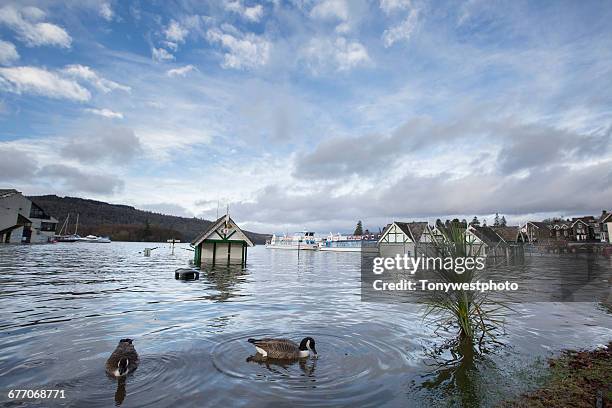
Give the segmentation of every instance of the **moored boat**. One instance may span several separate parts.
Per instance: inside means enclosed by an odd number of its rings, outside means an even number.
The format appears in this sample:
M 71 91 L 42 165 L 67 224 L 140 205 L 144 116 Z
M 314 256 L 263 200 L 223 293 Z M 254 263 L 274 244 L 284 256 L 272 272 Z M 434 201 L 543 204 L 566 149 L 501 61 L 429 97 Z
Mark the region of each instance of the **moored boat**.
M 70 213 L 69 212 L 58 234 L 53 237 L 53 241 L 58 242 L 77 242 L 81 240 L 81 236 L 77 234 L 78 228 L 79 215 L 77 212 L 75 227 L 73 234 L 68 234 L 69 221 L 70 217 Z
M 271 240 L 267 241 L 265 247 L 271 249 L 279 249 L 302 250 L 318 250 L 319 246 L 314 232 L 305 231 L 305 232 L 296 234 L 293 236 L 280 236 L 273 235 Z
M 324 251 L 347 252 L 361 252 L 363 247 L 362 246 L 376 244 L 378 237 L 376 234 L 358 235 L 352 235 L 346 236 L 339 233 L 334 235 L 330 233 L 326 238 L 319 243 L 319 250 Z
M 362 243 L 361 236 L 346 236 L 339 234 L 334 235 L 330 233 L 329 236 L 319 243 L 319 250 L 324 251 L 349 252 L 360 252 Z
M 111 242 L 110 238 L 106 237 L 102 237 L 93 235 L 89 235 L 81 238 L 77 241 L 81 242 L 100 243 L 109 243 Z

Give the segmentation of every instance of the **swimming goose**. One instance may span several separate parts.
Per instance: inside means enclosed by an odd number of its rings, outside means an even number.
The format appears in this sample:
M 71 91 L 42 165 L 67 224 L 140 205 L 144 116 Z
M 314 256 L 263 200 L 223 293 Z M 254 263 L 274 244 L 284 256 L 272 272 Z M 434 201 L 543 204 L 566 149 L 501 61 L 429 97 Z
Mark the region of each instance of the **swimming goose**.
M 305 358 L 309 356 L 311 351 L 315 357 L 316 355 L 315 340 L 311 337 L 305 337 L 299 345 L 296 343 L 288 339 L 274 339 L 270 338 L 258 339 L 248 339 L 247 341 L 255 346 L 257 353 L 264 357 L 275 359 L 279 359 L 290 360 L 294 359 Z
M 133 340 L 125 338 L 120 340 L 116 348 L 109 358 L 106 363 L 106 372 L 110 375 L 116 377 L 123 377 L 137 369 L 139 358 L 137 352 L 132 344 Z

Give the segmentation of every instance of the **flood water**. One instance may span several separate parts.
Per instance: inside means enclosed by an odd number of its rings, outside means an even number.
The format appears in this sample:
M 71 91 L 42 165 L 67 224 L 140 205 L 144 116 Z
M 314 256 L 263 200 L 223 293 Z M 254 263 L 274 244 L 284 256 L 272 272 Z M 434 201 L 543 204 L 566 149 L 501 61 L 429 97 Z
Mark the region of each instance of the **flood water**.
M 260 246 L 249 250 L 247 268 L 204 271 L 196 282 L 174 280 L 174 269 L 186 266 L 192 254 L 184 243 L 172 254 L 167 244 L 162 244 L 147 258 L 140 251 L 152 244 L 115 242 L 110 244 L 70 243 L 33 246 L 0 246 L 0 404 L 7 406 L 76 406 L 80 407 L 195 406 L 453 406 L 489 406 L 539 385 L 547 358 L 565 348 L 591 348 L 612 341 L 612 314 L 596 303 L 534 303 L 515 306 L 518 314 L 508 317 L 501 340 L 504 344 L 464 366 L 439 368 L 429 354 L 445 340 L 423 318 L 423 307 L 413 304 L 392 304 L 361 302 L 359 253 L 302 252 L 270 250 Z M 309 335 L 315 338 L 319 358 L 291 364 L 263 364 L 246 360 L 255 352 L 246 339 L 266 336 L 299 339 Z M 104 364 L 120 338 L 131 337 L 140 356 L 140 367 L 121 384 L 105 375 Z M 65 389 L 64 400 L 10 400 L 7 395 L 11 389 Z

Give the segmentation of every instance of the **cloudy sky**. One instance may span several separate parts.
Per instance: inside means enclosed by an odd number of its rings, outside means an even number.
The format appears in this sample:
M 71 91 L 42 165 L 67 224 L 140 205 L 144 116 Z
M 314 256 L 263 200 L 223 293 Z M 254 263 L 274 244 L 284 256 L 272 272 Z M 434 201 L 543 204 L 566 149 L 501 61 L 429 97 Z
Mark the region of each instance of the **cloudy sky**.
M 0 1 L 0 187 L 16 188 L 27 194 L 53 194 L 87 197 L 171 214 L 215 218 L 218 204 L 227 205 L 239 223 L 255 231 L 274 232 L 307 228 L 322 232 L 351 230 L 359 218 L 372 230 L 392 220 L 433 220 L 438 217 L 478 215 L 489 219 L 498 211 L 514 222 L 551 215 L 596 215 L 612 206 L 612 8 L 608 2 L 534 2 L 379 0 L 210 1 L 23 1 Z

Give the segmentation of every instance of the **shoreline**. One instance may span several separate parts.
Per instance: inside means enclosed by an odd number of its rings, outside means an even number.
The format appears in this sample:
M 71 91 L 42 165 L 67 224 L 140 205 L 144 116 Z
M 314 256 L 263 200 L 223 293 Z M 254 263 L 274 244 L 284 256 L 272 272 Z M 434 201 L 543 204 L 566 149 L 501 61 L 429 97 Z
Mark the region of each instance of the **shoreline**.
M 559 356 L 548 359 L 548 369 L 547 378 L 543 386 L 500 404 L 504 408 L 516 408 L 520 407 L 535 408 L 570 406 L 579 408 L 604 407 L 609 406 L 612 401 L 612 340 L 606 346 L 591 350 L 564 350 Z

